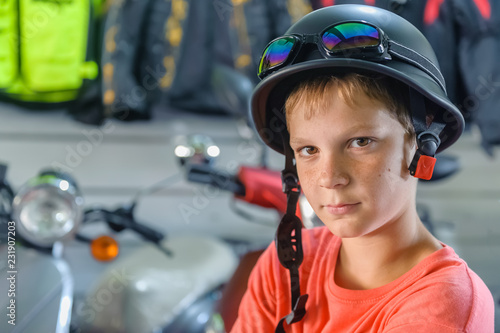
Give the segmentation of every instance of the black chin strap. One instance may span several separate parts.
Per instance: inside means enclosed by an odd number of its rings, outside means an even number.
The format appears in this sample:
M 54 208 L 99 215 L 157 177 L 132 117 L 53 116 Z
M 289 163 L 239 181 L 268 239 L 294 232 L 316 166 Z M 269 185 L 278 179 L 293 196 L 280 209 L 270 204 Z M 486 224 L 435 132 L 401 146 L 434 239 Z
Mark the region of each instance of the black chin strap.
M 410 110 L 415 131 L 417 135 L 417 150 L 409 167 L 410 174 L 415 177 L 420 179 L 429 180 L 432 176 L 433 171 L 436 160 L 434 157 L 441 142 L 440 135 L 446 124 L 434 121 L 433 115 L 427 115 L 424 97 L 413 89 L 409 88 L 410 104 Z M 428 125 L 427 117 L 431 117 L 429 120 L 430 124 Z
M 276 245 L 278 257 L 280 262 L 290 272 L 291 300 L 291 313 L 281 319 L 276 328 L 275 333 L 285 333 L 284 326 L 285 321 L 290 324 L 300 321 L 306 313 L 305 306 L 308 296 L 307 294 L 301 296 L 300 289 L 299 268 L 303 259 L 303 254 L 301 236 L 302 223 L 296 215 L 296 209 L 300 193 L 300 187 L 296 170 L 293 160 L 293 152 L 289 144 L 289 139 L 288 132 L 284 131 L 282 136 L 285 149 L 285 168 L 282 172 L 283 191 L 287 194 L 287 209 L 286 213 L 281 220 L 276 233 Z

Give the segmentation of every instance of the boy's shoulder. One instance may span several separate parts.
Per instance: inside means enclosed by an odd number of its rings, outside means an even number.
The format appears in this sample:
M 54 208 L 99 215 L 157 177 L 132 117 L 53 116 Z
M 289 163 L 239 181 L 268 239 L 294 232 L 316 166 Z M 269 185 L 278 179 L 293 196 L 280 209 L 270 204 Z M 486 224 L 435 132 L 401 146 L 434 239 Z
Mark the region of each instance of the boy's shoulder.
M 451 247 L 443 244 L 443 248 L 433 253 L 412 269 L 399 289 L 398 295 L 394 299 L 399 304 L 393 304 L 391 319 L 388 328 L 411 329 L 415 325 L 421 325 L 424 321 L 431 327 L 440 325 L 451 328 L 459 328 L 465 332 L 491 332 L 485 329 L 489 324 L 493 330 L 494 302 L 490 291 L 482 280 L 454 251 Z

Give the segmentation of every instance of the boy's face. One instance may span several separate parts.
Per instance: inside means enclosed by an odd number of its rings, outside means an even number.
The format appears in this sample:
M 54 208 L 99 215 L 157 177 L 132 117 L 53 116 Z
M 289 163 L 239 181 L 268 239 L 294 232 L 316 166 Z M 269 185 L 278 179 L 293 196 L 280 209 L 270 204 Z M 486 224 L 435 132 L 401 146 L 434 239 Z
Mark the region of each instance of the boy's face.
M 400 123 L 393 117 L 382 103 L 368 98 L 364 94 L 360 94 L 355 106 L 346 105 L 339 97 L 333 98 L 330 109 L 317 111 L 310 119 L 306 119 L 304 111 L 299 105 L 287 119 L 290 133 L 290 144 L 295 153 L 298 175 L 304 193 L 317 215 L 330 230 L 334 234 L 340 237 L 359 237 L 369 234 L 390 223 L 396 221 L 408 210 L 415 207 L 416 180 L 409 175 L 408 166 L 416 149 Z

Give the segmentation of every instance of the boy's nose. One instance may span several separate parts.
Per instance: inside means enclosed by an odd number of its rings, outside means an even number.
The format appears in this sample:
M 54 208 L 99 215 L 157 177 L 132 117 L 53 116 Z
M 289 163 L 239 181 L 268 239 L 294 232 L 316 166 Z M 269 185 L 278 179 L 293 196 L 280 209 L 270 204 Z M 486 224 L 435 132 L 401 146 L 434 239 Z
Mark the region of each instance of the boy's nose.
M 327 188 L 334 188 L 344 186 L 349 183 L 349 177 L 347 172 L 347 168 L 344 161 L 339 158 L 332 157 L 326 158 L 322 161 L 321 166 L 319 177 L 319 186 Z

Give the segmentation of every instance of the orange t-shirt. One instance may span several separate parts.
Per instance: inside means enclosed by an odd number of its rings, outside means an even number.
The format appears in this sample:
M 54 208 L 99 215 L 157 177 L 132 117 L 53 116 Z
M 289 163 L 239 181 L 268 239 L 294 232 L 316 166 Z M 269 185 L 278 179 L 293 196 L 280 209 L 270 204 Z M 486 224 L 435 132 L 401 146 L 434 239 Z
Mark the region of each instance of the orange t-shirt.
M 310 333 L 323 332 L 356 332 L 425 333 L 433 332 L 446 333 L 450 332 L 494 333 L 494 303 L 492 295 L 484 283 L 450 247 L 443 244 L 443 248 L 431 254 L 406 273 L 389 284 L 371 290 L 347 290 L 336 285 L 333 277 L 341 239 L 335 236 L 325 227 L 302 231 L 304 259 L 300 269 L 300 285 L 302 294 L 308 294 L 309 298 L 306 305 L 306 316 L 299 322 L 285 326 L 285 331 Z M 231 332 L 272 333 L 280 319 L 291 312 L 289 272 L 281 266 L 273 243 L 261 256 L 250 277 L 247 291 L 242 300 L 239 310 L 239 316 Z

